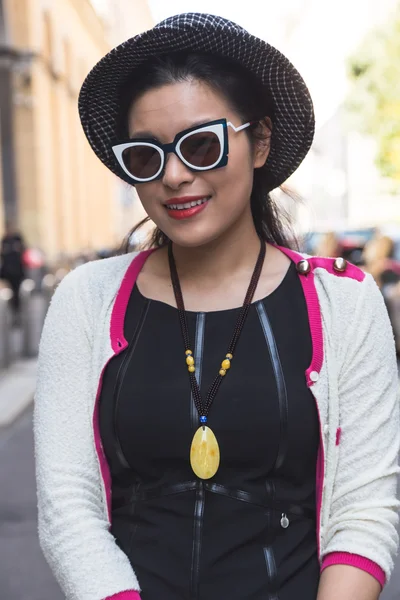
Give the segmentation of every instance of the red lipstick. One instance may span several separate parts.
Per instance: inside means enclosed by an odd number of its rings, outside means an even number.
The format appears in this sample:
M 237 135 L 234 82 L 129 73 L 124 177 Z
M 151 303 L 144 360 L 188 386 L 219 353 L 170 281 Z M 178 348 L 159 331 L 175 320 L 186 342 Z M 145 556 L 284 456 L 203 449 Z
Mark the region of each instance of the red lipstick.
M 165 207 L 170 217 L 177 220 L 187 219 L 203 211 L 206 207 L 211 196 L 186 196 L 182 197 L 170 198 L 165 205 Z

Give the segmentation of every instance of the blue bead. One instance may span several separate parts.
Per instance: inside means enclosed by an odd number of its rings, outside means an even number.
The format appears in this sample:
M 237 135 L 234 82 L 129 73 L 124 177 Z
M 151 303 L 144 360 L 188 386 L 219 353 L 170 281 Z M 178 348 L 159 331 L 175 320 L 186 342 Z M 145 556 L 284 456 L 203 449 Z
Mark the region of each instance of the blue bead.
M 207 417 L 205 416 L 201 416 L 200 418 L 200 422 L 202 423 L 206 423 L 207 421 Z

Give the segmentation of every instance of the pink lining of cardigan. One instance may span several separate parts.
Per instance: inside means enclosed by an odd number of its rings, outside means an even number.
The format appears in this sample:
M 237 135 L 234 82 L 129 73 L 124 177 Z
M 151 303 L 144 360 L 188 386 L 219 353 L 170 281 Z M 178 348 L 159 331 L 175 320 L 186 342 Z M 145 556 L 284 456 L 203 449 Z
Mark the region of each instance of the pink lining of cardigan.
M 99 417 L 99 399 L 102 386 L 103 376 L 106 368 L 112 357 L 105 363 L 100 376 L 96 397 L 92 421 L 94 434 L 95 446 L 100 468 L 101 474 L 106 495 L 108 520 L 111 527 L 112 506 L 111 508 L 111 487 L 112 485 L 110 469 L 106 458 L 100 434 Z
M 341 435 L 342 430 L 340 426 L 338 429 L 337 427 L 336 436 L 336 445 L 337 447 L 340 443 Z
M 345 552 L 334 552 L 327 555 L 323 561 L 321 568 L 321 572 L 326 568 L 333 565 L 346 565 L 358 568 L 368 573 L 378 581 L 383 588 L 386 582 L 386 575 L 379 565 L 372 561 L 364 557 L 358 555 Z
M 106 597 L 104 600 L 141 600 L 141 596 L 140 596 L 139 592 L 131 590 L 132 591 L 126 591 L 120 592 L 111 596 Z
M 139 273 L 148 257 L 155 250 L 149 250 L 140 253 L 132 260 L 125 274 L 116 297 L 112 311 L 110 327 L 110 334 L 111 344 L 114 354 L 107 362 L 104 366 L 100 376 L 96 397 L 93 415 L 93 425 L 95 445 L 106 495 L 108 519 L 111 527 L 112 507 L 111 488 L 112 484 L 110 471 L 104 451 L 100 433 L 99 420 L 99 401 L 102 385 L 103 375 L 108 364 L 112 358 L 124 350 L 129 345 L 124 336 L 124 320 L 130 295 Z
M 139 274 L 142 269 L 144 264 L 149 256 L 156 250 L 151 249 L 142 252 L 135 256 L 128 268 L 123 279 L 114 304 L 111 317 L 110 332 L 111 344 L 113 349 L 116 354 L 127 347 L 128 343 L 124 336 L 124 323 L 125 315 L 132 290 Z

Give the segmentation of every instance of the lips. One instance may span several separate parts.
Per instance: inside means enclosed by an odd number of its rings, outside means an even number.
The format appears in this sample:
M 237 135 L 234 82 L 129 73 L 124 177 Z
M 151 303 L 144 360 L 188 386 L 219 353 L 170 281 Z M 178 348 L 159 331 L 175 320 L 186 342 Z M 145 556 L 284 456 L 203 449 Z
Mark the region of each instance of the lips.
M 189 209 L 199 205 L 203 204 L 208 201 L 209 197 L 205 197 L 200 199 L 176 204 L 171 203 L 166 205 L 167 209 L 180 210 Z
M 177 220 L 183 219 L 187 219 L 203 211 L 211 197 L 209 195 L 204 197 L 195 197 L 175 198 L 170 201 L 165 207 L 170 217 Z

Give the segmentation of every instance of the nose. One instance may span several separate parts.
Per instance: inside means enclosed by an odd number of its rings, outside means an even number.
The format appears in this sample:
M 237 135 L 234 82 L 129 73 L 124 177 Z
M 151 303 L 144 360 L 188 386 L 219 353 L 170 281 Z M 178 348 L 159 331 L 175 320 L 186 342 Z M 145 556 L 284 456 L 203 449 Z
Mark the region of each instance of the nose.
M 172 189 L 178 189 L 183 184 L 193 182 L 195 175 L 174 153 L 170 153 L 166 158 L 166 162 L 164 170 L 163 181 L 164 185 Z

